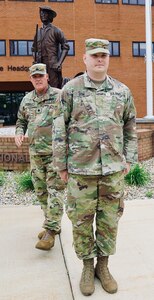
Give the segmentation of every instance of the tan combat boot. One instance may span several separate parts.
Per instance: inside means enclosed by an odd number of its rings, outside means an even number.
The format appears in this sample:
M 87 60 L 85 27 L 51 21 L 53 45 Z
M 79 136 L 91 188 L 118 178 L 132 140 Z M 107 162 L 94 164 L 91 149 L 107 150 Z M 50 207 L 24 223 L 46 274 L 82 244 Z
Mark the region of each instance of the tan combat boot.
M 108 267 L 108 256 L 104 256 L 102 257 L 98 257 L 95 272 L 96 277 L 101 281 L 102 286 L 106 292 L 111 293 L 111 294 L 116 293 L 118 288 L 117 283 L 110 273 Z
M 94 290 L 95 290 L 94 283 L 94 260 L 93 258 L 91 259 L 83 260 L 83 265 L 84 265 L 81 277 L 80 284 L 80 289 L 83 295 L 87 296 L 93 294 Z
M 45 230 L 42 231 L 38 234 L 38 238 L 41 239 L 42 239 L 43 236 L 45 232 Z M 55 232 L 55 235 L 58 234 L 62 233 L 61 232 L 61 230 L 57 231 L 59 232 Z
M 36 245 L 35 248 L 43 250 L 49 250 L 54 246 L 55 238 L 55 232 L 50 230 L 45 230 L 40 240 Z
M 38 238 L 41 239 L 42 239 L 43 236 L 45 232 L 45 230 L 41 231 L 38 235 Z

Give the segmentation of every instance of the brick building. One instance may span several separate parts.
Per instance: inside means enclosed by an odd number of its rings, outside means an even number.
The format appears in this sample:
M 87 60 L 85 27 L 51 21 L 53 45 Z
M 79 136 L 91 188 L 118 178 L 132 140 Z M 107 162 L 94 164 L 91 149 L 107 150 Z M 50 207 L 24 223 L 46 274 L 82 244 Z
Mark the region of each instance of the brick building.
M 89 37 L 104 38 L 110 41 L 111 54 L 109 74 L 123 82 L 130 87 L 133 93 L 137 110 L 138 118 L 146 116 L 146 66 L 144 57 L 145 53 L 145 0 L 24 0 L 0 0 L 0 119 L 4 118 L 6 124 L 14 124 L 19 104 L 25 92 L 32 89 L 29 79 L 28 68 L 32 63 L 31 45 L 35 33 L 35 29 L 37 22 L 41 27 L 41 22 L 39 16 L 39 6 L 48 5 L 57 12 L 57 16 L 54 20 L 54 24 L 62 29 L 71 46 L 70 51 L 63 65 L 63 77 L 73 77 L 79 72 L 84 70 L 84 65 L 82 61 L 82 55 L 84 51 L 84 40 Z M 152 7 L 152 14 L 154 14 L 154 7 Z

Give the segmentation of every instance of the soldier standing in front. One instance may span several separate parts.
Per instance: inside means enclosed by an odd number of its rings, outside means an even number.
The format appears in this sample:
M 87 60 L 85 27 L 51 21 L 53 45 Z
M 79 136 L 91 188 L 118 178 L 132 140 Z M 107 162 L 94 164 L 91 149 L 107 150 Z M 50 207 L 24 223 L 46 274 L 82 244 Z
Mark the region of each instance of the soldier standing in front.
M 61 220 L 63 212 L 63 201 L 65 184 L 62 182 L 53 169 L 52 146 L 52 127 L 54 111 L 57 105 L 58 99 L 60 96 L 60 90 L 56 88 L 52 88 L 48 83 L 48 75 L 46 71 L 46 64 L 36 64 L 30 67 L 30 79 L 35 89 L 26 95 L 21 102 L 18 113 L 18 118 L 16 124 L 16 130 L 15 143 L 19 148 L 22 144 L 27 129 L 28 129 L 30 160 L 31 173 L 34 186 L 35 192 L 43 210 L 45 219 L 43 226 L 44 230 L 38 234 L 39 240 L 36 245 L 36 249 L 46 250 L 50 250 L 54 245 L 56 234 L 60 233 L 61 229 Z
M 59 172 L 61 179 L 68 183 L 68 195 L 66 207 L 68 216 L 72 222 L 74 246 L 78 258 L 83 260 L 83 270 L 80 282 L 80 286 L 81 292 L 85 295 L 91 295 L 94 291 L 94 276 L 100 279 L 103 289 L 112 294 L 118 291 L 118 286 L 116 281 L 111 274 L 108 268 L 108 262 L 109 256 L 115 254 L 118 222 L 123 213 L 124 205 L 124 176 L 129 170 L 131 164 L 137 161 L 137 139 L 135 119 L 135 109 L 132 94 L 127 86 L 107 75 L 109 63 L 109 42 L 106 40 L 92 38 L 85 41 L 86 51 L 83 57 L 84 62 L 86 66 L 86 72 L 82 75 L 72 80 L 65 85 L 62 90 L 61 101 L 55 115 L 54 126 L 53 147 L 54 164 Z M 95 220 L 96 232 L 94 233 L 93 223 Z M 97 257 L 97 263 L 94 268 L 94 258 Z

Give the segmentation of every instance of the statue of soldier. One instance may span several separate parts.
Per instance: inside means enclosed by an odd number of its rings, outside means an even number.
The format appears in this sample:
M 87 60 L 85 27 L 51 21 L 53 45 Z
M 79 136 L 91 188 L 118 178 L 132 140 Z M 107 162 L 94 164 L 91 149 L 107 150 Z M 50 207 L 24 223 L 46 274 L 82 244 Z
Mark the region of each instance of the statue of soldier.
M 65 37 L 63 32 L 57 27 L 52 24 L 54 18 L 56 17 L 57 13 L 48 6 L 41 6 L 40 9 L 40 18 L 43 24 L 42 28 L 37 29 L 34 39 L 32 50 L 34 58 L 34 63 L 42 63 L 46 64 L 49 77 L 49 84 L 53 87 L 61 88 L 62 84 L 62 64 L 69 50 L 69 45 Z

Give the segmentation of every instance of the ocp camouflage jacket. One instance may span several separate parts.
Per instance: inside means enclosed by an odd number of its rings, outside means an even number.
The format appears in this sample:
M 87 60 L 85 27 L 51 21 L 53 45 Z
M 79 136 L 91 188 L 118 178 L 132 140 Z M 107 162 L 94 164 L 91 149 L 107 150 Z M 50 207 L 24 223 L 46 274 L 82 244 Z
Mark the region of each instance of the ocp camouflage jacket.
M 36 154 L 45 155 L 52 154 L 52 132 L 53 116 L 53 112 L 57 106 L 58 100 L 60 96 L 60 90 L 56 88 L 49 87 L 46 94 L 40 97 L 39 98 L 34 90 L 26 95 L 23 99 L 20 105 L 18 113 L 18 118 L 16 124 L 16 135 L 25 134 L 28 128 L 28 134 L 30 146 L 30 153 L 35 155 Z
M 129 89 L 123 84 L 109 76 L 98 89 L 85 72 L 85 74 L 72 80 L 65 85 L 62 90 L 61 101 L 59 108 L 55 111 L 53 131 L 53 146 L 54 164 L 58 171 L 68 169 L 68 173 L 91 175 L 106 175 L 126 169 L 126 162 L 133 163 L 137 161 L 137 139 L 135 119 L 135 110 L 133 98 Z

